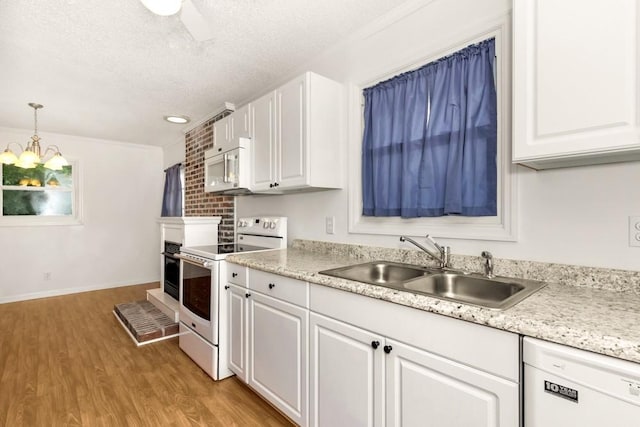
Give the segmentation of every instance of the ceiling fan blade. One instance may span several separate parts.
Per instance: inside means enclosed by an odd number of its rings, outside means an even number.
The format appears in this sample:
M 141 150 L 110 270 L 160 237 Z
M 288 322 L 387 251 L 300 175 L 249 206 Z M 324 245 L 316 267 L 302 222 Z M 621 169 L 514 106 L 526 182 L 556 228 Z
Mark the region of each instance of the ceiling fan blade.
M 214 35 L 213 26 L 207 22 L 192 2 L 191 0 L 183 0 L 182 9 L 180 17 L 181 20 L 194 39 L 199 42 L 206 41 L 212 39 Z

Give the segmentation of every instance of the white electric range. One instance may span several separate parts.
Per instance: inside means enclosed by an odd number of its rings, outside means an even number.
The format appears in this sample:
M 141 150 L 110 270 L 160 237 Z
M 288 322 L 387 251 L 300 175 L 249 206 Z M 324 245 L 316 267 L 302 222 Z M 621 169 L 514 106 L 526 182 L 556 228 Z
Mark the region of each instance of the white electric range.
M 287 217 L 251 217 L 239 219 L 237 225 L 237 243 L 189 247 L 182 247 L 178 256 L 181 261 L 180 300 L 180 331 L 179 344 L 181 349 L 215 380 L 222 379 L 232 375 L 227 365 L 228 352 L 227 345 L 227 293 L 222 290 L 226 277 L 226 256 L 232 254 L 280 249 L 287 248 Z

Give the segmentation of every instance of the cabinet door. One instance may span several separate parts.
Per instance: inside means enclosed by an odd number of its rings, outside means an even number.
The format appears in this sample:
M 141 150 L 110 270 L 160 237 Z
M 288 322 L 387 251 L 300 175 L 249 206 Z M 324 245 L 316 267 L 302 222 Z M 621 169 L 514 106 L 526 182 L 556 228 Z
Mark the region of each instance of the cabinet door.
M 248 354 L 247 350 L 248 338 L 246 327 L 248 323 L 246 306 L 247 308 L 246 297 L 247 289 L 234 285 L 228 284 L 228 321 L 229 325 L 228 342 L 228 349 L 229 353 L 228 358 L 229 369 L 239 377 L 242 381 L 247 382 L 247 374 Z
M 233 139 L 232 128 L 231 124 L 233 113 L 232 114 L 217 121 L 213 123 L 213 140 L 214 144 L 213 146 L 216 152 L 222 152 L 227 150 L 229 146 Z
M 307 386 L 308 310 L 253 292 L 249 298 L 249 385 L 285 414 L 301 426 L 307 426 L 307 410 L 308 390 Z
M 262 191 L 267 190 L 276 182 L 275 167 L 275 113 L 276 109 L 275 100 L 275 92 L 272 92 L 253 102 L 249 106 L 252 125 L 252 191 Z
M 383 337 L 333 319 L 310 313 L 310 426 L 318 427 L 349 426 L 384 426 L 383 400 L 384 396 L 384 368 Z
M 250 116 L 249 111 L 249 103 L 241 108 L 235 111 L 232 115 L 232 135 L 234 139 L 242 137 L 247 138 L 251 138 Z
M 277 89 L 276 93 L 278 110 L 277 119 L 277 133 L 279 165 L 277 179 L 279 186 L 283 189 L 302 185 L 306 183 L 306 96 L 306 75 L 292 81 Z
M 390 348 L 385 361 L 387 385 L 386 390 L 387 426 L 400 426 L 407 427 L 428 425 L 454 427 L 503 427 L 519 425 L 519 393 L 517 384 L 430 353 L 387 339 L 387 344 Z
M 619 0 L 613 8 L 608 0 L 591 0 L 587 2 L 578 0 L 514 0 L 514 98 L 514 124 L 513 160 L 537 168 L 557 167 L 638 159 L 639 142 L 640 96 L 638 85 L 638 73 L 640 63 L 638 35 L 638 0 Z

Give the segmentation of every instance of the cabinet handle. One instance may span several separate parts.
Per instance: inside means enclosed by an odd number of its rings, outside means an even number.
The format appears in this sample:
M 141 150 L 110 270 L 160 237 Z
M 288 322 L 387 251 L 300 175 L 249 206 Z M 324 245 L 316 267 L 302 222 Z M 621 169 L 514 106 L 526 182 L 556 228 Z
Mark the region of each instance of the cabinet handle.
M 274 184 L 272 183 L 270 183 L 269 187 L 272 188 L 274 187 Z
M 275 187 L 279 186 L 279 183 L 275 182 L 274 184 L 274 188 Z
M 276 285 L 272 283 L 269 283 L 268 285 L 269 289 L 273 289 Z
M 234 278 L 238 276 L 238 273 L 234 273 L 236 272 L 232 273 L 232 277 Z
M 388 345 L 385 345 L 383 348 L 384 352 L 387 354 L 389 354 L 392 350 L 392 346 Z
M 379 347 L 380 343 L 380 342 L 376 340 L 371 342 L 371 346 L 373 349 L 377 349 Z
M 222 151 L 222 148 L 218 148 L 218 152 Z
M 246 293 L 245 296 L 247 298 L 248 298 L 252 295 L 250 293 Z
M 231 287 L 229 285 L 225 285 L 224 288 L 226 290 L 227 290 Z

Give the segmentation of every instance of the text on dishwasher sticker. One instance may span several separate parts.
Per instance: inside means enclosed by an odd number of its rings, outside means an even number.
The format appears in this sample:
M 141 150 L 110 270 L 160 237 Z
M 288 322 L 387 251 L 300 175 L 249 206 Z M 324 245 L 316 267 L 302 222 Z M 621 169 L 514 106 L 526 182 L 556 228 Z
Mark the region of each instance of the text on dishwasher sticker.
M 578 403 L 578 391 L 574 389 L 551 382 L 544 380 L 544 391 L 558 396 L 569 400 Z

